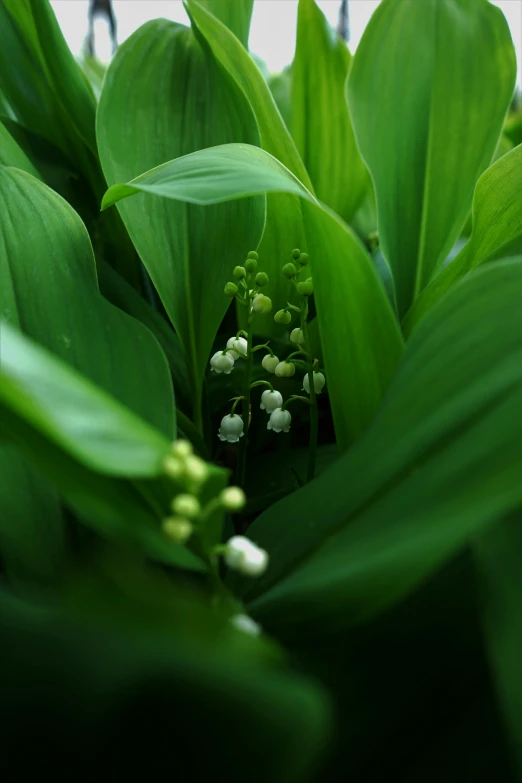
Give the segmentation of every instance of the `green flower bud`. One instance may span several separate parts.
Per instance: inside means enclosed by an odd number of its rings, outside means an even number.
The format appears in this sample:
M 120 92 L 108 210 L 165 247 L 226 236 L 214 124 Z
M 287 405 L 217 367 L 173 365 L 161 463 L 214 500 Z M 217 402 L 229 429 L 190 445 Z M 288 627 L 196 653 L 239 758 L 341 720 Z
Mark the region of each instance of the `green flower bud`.
M 289 324 L 291 321 L 291 313 L 287 310 L 280 310 L 275 314 L 274 319 L 275 322 L 281 324 Z
M 166 535 L 168 536 L 177 543 L 183 544 L 191 535 L 193 531 L 193 527 L 189 520 L 182 517 L 175 516 L 167 518 L 163 522 L 163 529 Z
M 295 367 L 292 362 L 282 361 L 276 366 L 275 373 L 276 377 L 292 377 L 295 373 Z
M 246 271 L 244 267 L 239 265 L 234 268 L 233 272 L 233 276 L 234 278 L 239 280 L 245 277 L 246 277 Z
M 298 263 L 303 267 L 308 265 L 309 261 L 309 257 L 307 253 L 301 253 L 298 259 Z
M 225 286 L 224 291 L 225 295 L 229 297 L 234 297 L 238 292 L 238 287 L 232 282 L 227 282 Z
M 294 249 L 293 249 L 291 254 L 293 259 L 298 259 L 301 254 L 301 253 L 300 249 L 296 248 Z
M 201 510 L 199 500 L 193 495 L 187 493 L 176 495 L 172 502 L 171 507 L 175 514 L 190 519 L 197 517 Z
M 298 345 L 302 345 L 305 341 L 303 332 L 301 328 L 296 328 L 291 331 L 290 337 L 290 341 Z
M 297 283 L 296 287 L 297 291 L 300 295 L 310 296 L 313 292 L 313 285 L 311 279 L 306 281 Z
M 247 259 L 244 265 L 245 268 L 248 273 L 252 273 L 256 271 L 257 265 L 257 260 L 253 258 L 247 258 Z
M 248 256 L 249 259 L 252 259 L 257 261 L 259 257 L 257 252 L 255 251 L 249 251 Z
M 289 262 L 290 263 L 285 264 L 282 269 L 282 272 L 284 276 L 290 279 L 296 275 L 297 271 L 296 267 L 293 263 Z
M 254 312 L 260 314 L 264 314 L 269 313 L 272 308 L 272 300 L 268 297 L 262 294 L 258 294 L 252 301 L 252 308 Z
M 268 275 L 267 274 L 263 272 L 258 272 L 255 278 L 255 283 L 259 286 L 261 287 L 266 285 L 269 281 Z

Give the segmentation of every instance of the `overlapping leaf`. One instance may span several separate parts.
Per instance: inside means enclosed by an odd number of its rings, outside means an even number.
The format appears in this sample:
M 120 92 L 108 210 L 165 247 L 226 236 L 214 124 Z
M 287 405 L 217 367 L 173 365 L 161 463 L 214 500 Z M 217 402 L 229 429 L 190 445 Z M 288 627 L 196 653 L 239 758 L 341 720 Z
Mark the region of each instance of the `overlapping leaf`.
M 254 61 L 226 27 L 194 0 L 187 0 L 186 4 L 189 15 L 217 59 L 226 70 L 247 99 L 255 115 L 260 135 L 260 146 L 279 160 L 302 181 L 308 189 L 312 190 L 311 182 L 290 133 L 281 117 L 266 81 Z M 259 251 L 264 270 L 270 278 L 270 287 L 267 291 L 274 303 L 275 310 L 285 306 L 292 293 L 292 286 L 281 274 L 281 267 L 289 260 L 291 250 L 298 246 L 303 252 L 308 250 L 307 227 L 304 221 L 299 200 L 290 195 L 280 195 L 268 194 L 267 199 L 267 214 L 266 225 Z M 273 318 L 268 315 L 257 320 L 256 330 L 265 335 L 275 334 Z
M 75 211 L 54 192 L 26 173 L 13 168 L 0 169 L 0 313 L 6 321 L 20 325 L 21 330 L 60 356 L 157 428 L 165 437 L 172 438 L 175 432 L 172 386 L 165 357 L 155 339 L 143 325 L 108 303 L 99 293 L 92 249 L 87 232 Z
M 512 94 L 516 73 L 515 55 L 506 19 L 500 10 L 484 0 L 429 0 L 413 3 L 409 0 L 384 0 L 373 15 L 361 41 L 348 82 L 349 106 L 359 147 L 372 176 L 376 192 L 381 247 L 394 272 L 399 310 L 402 316 L 442 262 L 455 241 L 469 211 L 475 183 L 492 158 Z
M 98 141 L 102 163 L 109 184 L 126 181 L 146 170 L 200 148 L 227 141 L 257 142 L 259 137 L 255 119 L 245 98 L 215 60 L 208 48 L 188 28 L 158 19 L 143 26 L 121 46 L 107 73 L 98 111 Z M 199 417 L 202 381 L 213 340 L 229 303 L 222 292 L 234 266 L 244 260 L 248 251 L 258 245 L 264 223 L 264 202 L 262 198 L 205 209 L 142 196 L 120 205 L 122 217 L 184 346 L 190 374 L 195 417 Z
M 352 58 L 344 40 L 333 31 L 314 0 L 300 0 L 298 10 L 297 40 L 295 57 L 292 66 L 291 90 L 292 94 L 291 113 L 291 126 L 292 135 L 314 186 L 317 196 L 339 214 L 344 220 L 349 221 L 360 205 L 370 185 L 368 172 L 362 160 L 356 143 L 345 96 L 345 84 L 351 66 Z
M 472 216 L 472 232 L 469 240 L 458 255 L 443 269 L 436 276 L 422 293 L 405 320 L 405 328 L 408 332 L 450 288 L 473 268 L 482 262 L 503 256 L 507 256 L 522 249 L 522 146 L 518 146 L 501 157 L 479 178 L 474 194 Z
M 248 41 L 250 28 L 250 24 L 253 10 L 254 0 L 226 0 L 198 0 L 202 6 L 206 8 L 230 29 L 246 49 L 248 49 Z
M 59 492 L 80 517 L 106 537 L 127 541 L 139 546 L 148 555 L 163 562 L 188 568 L 204 569 L 203 563 L 187 549 L 168 540 L 161 531 L 161 517 L 166 511 L 153 487 L 136 480 L 160 477 L 162 460 L 168 451 L 169 441 L 159 432 L 52 354 L 34 343 L 4 322 L 1 326 L 0 341 L 2 360 L 0 371 L 0 434 L 14 444 L 21 452 Z M 12 512 L 20 482 L 19 475 L 17 485 L 10 488 L 3 481 L 2 505 L 11 515 L 3 526 L 4 534 L 8 534 L 13 521 Z M 40 518 L 32 508 L 32 517 L 24 522 L 37 524 Z M 27 565 L 28 557 L 24 555 L 23 564 Z
M 361 441 L 314 482 L 271 507 L 256 520 L 248 533 L 271 553 L 270 570 L 254 585 L 243 585 L 252 610 L 267 622 L 306 622 L 352 624 L 379 611 L 408 593 L 457 551 L 477 532 L 522 501 L 522 487 L 516 479 L 522 464 L 522 314 L 519 304 L 522 293 L 522 259 L 498 263 L 477 271 L 447 295 L 417 329 L 408 346 L 377 418 Z
M 369 257 L 346 225 L 333 213 L 322 207 L 299 180 L 278 161 L 259 148 L 246 145 L 223 145 L 197 152 L 162 165 L 125 184 L 112 186 L 104 197 L 104 207 L 140 191 L 170 199 L 206 204 L 238 198 L 266 191 L 290 193 L 302 198 L 302 209 L 307 221 L 310 252 L 315 260 L 314 273 L 314 288 L 330 395 L 339 447 L 344 449 L 361 434 L 373 417 L 402 352 L 402 342 L 394 315 Z

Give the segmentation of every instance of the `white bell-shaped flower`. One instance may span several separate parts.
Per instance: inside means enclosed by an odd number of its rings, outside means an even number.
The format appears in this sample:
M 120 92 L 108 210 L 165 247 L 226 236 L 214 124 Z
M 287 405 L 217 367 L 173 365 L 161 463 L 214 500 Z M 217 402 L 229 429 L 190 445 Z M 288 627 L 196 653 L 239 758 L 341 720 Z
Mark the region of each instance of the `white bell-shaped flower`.
M 247 615 L 245 614 L 238 614 L 230 617 L 230 622 L 236 629 L 253 636 L 259 636 L 262 630 L 260 625 Z
M 290 361 L 283 361 L 278 363 L 275 369 L 275 375 L 278 377 L 292 377 L 295 373 L 295 365 Z
M 303 330 L 299 328 L 294 328 L 290 334 L 290 341 L 297 345 L 301 345 L 305 342 Z
M 242 337 L 237 338 L 232 336 L 227 342 L 227 348 L 232 350 L 227 351 L 227 354 L 231 354 L 234 360 L 241 358 L 246 358 L 247 354 L 248 347 L 248 343 L 246 339 Z
M 234 357 L 231 351 L 224 352 L 219 351 L 213 355 L 210 361 L 211 368 L 214 372 L 219 373 L 230 374 L 234 366 Z
M 275 432 L 289 432 L 291 421 L 291 413 L 287 410 L 282 410 L 279 406 L 271 413 L 269 421 L 266 428 Z
M 265 572 L 268 565 L 268 553 L 243 536 L 234 536 L 227 541 L 224 557 L 225 561 L 229 568 L 236 570 L 244 575 L 251 576 L 258 576 Z
M 283 403 L 283 398 L 280 392 L 275 390 L 267 389 L 262 393 L 261 398 L 261 402 L 260 406 L 261 410 L 266 410 L 269 415 L 277 408 L 281 407 Z
M 314 389 L 316 394 L 320 394 L 325 384 L 325 377 L 322 373 L 313 371 L 313 381 Z M 310 394 L 310 388 L 309 377 L 307 373 L 303 379 L 303 390 Z
M 230 443 L 238 442 L 240 437 L 244 436 L 243 427 L 243 422 L 242 417 L 236 414 L 228 414 L 222 419 L 218 434 L 221 441 L 227 441 Z
M 263 357 L 261 365 L 267 371 L 271 373 L 275 373 L 276 368 L 279 364 L 279 360 L 277 356 L 273 356 L 268 354 Z

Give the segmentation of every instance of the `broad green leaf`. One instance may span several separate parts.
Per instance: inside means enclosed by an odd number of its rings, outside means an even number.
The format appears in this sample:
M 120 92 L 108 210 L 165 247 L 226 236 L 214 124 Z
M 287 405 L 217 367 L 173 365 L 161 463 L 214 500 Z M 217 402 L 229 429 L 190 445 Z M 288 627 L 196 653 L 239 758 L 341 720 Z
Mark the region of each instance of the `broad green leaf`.
M 30 160 L 10 133 L 2 121 L 0 121 L 0 166 L 12 166 L 26 171 L 36 178 L 41 179 L 41 176 Z
M 249 528 L 249 535 L 270 553 L 270 565 L 266 575 L 242 589 L 252 611 L 269 623 L 311 622 L 352 625 L 406 596 L 464 546 L 477 533 L 522 502 L 522 486 L 517 478 L 522 468 L 522 314 L 522 258 L 478 269 L 439 303 L 412 336 L 379 413 L 361 441 L 315 481 L 271 507 Z
M 120 276 L 107 264 L 101 262 L 98 266 L 98 278 L 101 291 L 104 297 L 121 310 L 146 326 L 156 338 L 162 349 L 168 362 L 174 382 L 176 393 L 176 405 L 186 408 L 190 413 L 190 390 L 185 352 L 178 337 L 169 324 L 167 320 L 163 317 Z
M 344 220 L 349 221 L 360 205 L 370 184 L 368 173 L 357 147 L 345 97 L 345 84 L 351 65 L 352 57 L 342 38 L 332 29 L 314 0 L 300 0 L 298 8 L 297 41 L 295 56 L 292 67 L 292 78 L 291 131 L 302 159 L 312 180 L 317 196 L 337 212 Z
M 138 545 L 149 556 L 169 564 L 199 570 L 205 569 L 202 561 L 184 547 L 173 543 L 162 533 L 161 520 L 169 509 L 157 497 L 153 485 L 135 480 L 161 476 L 161 461 L 168 452 L 169 442 L 160 433 L 63 362 L 3 322 L 0 331 L 1 366 L 0 371 L 0 434 L 18 448 L 43 477 L 49 481 L 81 519 L 105 537 Z M 12 511 L 17 492 L 26 484 L 19 474 L 14 494 L 2 475 L 3 508 Z M 46 508 L 50 512 L 52 499 L 48 498 L 37 517 L 33 507 L 31 519 L 25 518 L 25 525 L 41 523 L 41 513 Z M 30 554 L 27 543 L 21 539 L 27 558 Z M 39 487 L 36 478 L 31 478 L 34 491 Z M 3 518 L 1 529 L 8 534 L 8 527 Z M 29 511 L 29 499 L 25 500 L 25 511 Z M 5 478 L 13 474 L 8 468 Z M 18 514 L 24 508 L 19 503 Z
M 0 83 L 18 120 L 30 133 L 39 135 L 65 155 L 76 179 L 80 172 L 82 179 L 75 194 L 73 185 L 66 190 L 57 188 L 81 214 L 83 219 L 92 221 L 91 232 L 96 235 L 107 261 L 113 266 L 133 285 L 139 286 L 139 261 L 117 213 L 99 218 L 98 205 L 106 186 L 96 149 L 95 126 L 96 102 L 88 81 L 66 44 L 48 0 L 0 0 Z M 47 165 L 47 171 L 37 166 L 47 184 L 54 188 L 56 183 L 46 175 L 53 167 Z M 26 147 L 21 145 L 27 155 L 32 159 Z M 78 202 L 84 207 L 80 210 Z
M 254 0 L 199 0 L 200 4 L 206 8 L 224 24 L 230 29 L 243 45 L 247 49 Z
M 511 255 L 514 243 L 522 242 L 522 145 L 505 154 L 482 174 L 475 189 L 472 213 L 472 232 L 469 240 L 455 259 L 439 273 L 422 293 L 405 320 L 405 330 L 409 332 L 437 301 L 458 281 L 477 265 L 494 258 Z
M 0 397 L 3 403 L 54 442 L 90 468 L 109 475 L 150 477 L 160 475 L 162 458 L 168 453 L 169 440 L 159 432 L 55 356 L 24 337 L 17 331 L 4 322 L 1 329 L 0 342 L 2 361 L 0 369 Z
M 260 146 L 279 160 L 298 177 L 308 189 L 312 191 L 310 179 L 292 138 L 278 110 L 265 78 L 250 55 L 229 30 L 195 0 L 187 0 L 186 5 L 189 15 L 215 56 L 246 97 L 254 113 L 260 133 Z M 281 268 L 289 259 L 291 250 L 296 247 L 308 252 L 308 228 L 303 218 L 299 201 L 292 196 L 269 194 L 267 198 L 267 212 L 266 227 L 258 250 L 263 268 L 270 278 L 270 287 L 267 291 L 274 303 L 274 311 L 284 307 L 292 294 L 292 285 L 281 275 Z M 272 316 L 268 315 L 257 320 L 256 331 L 269 336 L 276 333 Z
M 483 0 L 384 0 L 373 15 L 358 48 L 348 83 L 349 106 L 359 147 L 372 176 L 376 194 L 381 248 L 394 273 L 400 315 L 404 314 L 447 255 L 462 227 L 470 208 L 476 181 L 492 159 L 515 83 L 516 59 L 506 19 L 500 9 Z
M 73 209 L 54 192 L 26 173 L 12 168 L 0 168 L 0 316 L 11 323 L 19 324 L 22 331 L 61 357 L 153 425 L 170 440 L 175 432 L 172 386 L 165 357 L 155 339 L 143 325 L 108 303 L 99 293 L 91 244 L 86 229 Z M 35 267 L 35 252 L 39 261 Z
M 66 44 L 48 0 L 2 0 L 0 4 L 0 79 L 7 98 L 16 115 L 22 123 L 44 135 L 49 141 L 56 143 L 72 158 L 90 181 L 99 169 L 96 162 L 95 125 L 95 100 L 87 80 Z M 97 187 L 102 186 L 99 179 Z
M 28 734 L 35 737 L 34 752 L 16 754 L 17 777 L 32 780 L 44 764 L 53 767 L 57 778 L 65 778 L 81 757 L 83 779 L 95 779 L 102 765 L 104 775 L 111 779 L 142 777 L 171 768 L 187 769 L 188 780 L 212 780 L 217 769 L 226 768 L 226 779 L 232 783 L 244 783 L 246 770 L 249 783 L 300 783 L 308 779 L 329 737 L 331 722 L 329 699 L 323 687 L 258 651 L 263 640 L 250 640 L 231 628 L 226 618 L 204 610 L 190 597 L 182 602 L 167 580 L 161 585 L 171 600 L 170 610 L 134 587 L 123 597 L 112 585 L 122 578 L 102 581 L 95 598 L 89 582 L 74 607 L 56 610 L 16 600 L 4 593 L 0 597 L 0 643 L 5 661 L 0 674 L 4 711 L 11 716 L 4 729 L 4 740 L 11 753 L 24 747 Z
M 2 442 L 0 446 L 0 555 L 9 583 L 19 588 L 29 584 L 52 585 L 59 581 L 64 574 L 67 551 L 63 518 L 59 499 L 55 491 L 49 487 L 32 465 L 10 444 Z
M 511 517 L 501 521 L 474 541 L 473 548 L 478 571 L 480 607 L 492 672 L 501 708 L 509 731 L 514 758 L 520 775 L 522 771 L 522 673 L 520 663 L 522 647 L 522 517 L 519 511 Z
M 145 24 L 121 46 L 106 75 L 97 118 L 98 143 L 105 174 L 110 184 L 131 179 L 146 170 L 200 148 L 227 141 L 257 142 L 259 137 L 254 116 L 245 98 L 216 61 L 210 51 L 188 28 L 162 19 Z M 222 293 L 235 265 L 243 261 L 248 251 L 257 247 L 263 228 L 265 211 L 263 198 L 204 209 L 141 195 L 119 206 L 125 224 L 159 294 L 186 352 L 196 421 L 200 413 L 202 381 L 213 341 L 230 301 Z
M 343 450 L 362 433 L 373 417 L 402 352 L 402 340 L 393 313 L 371 260 L 353 234 L 335 213 L 321 206 L 301 182 L 277 160 L 261 149 L 245 145 L 232 144 L 203 150 L 169 162 L 124 184 L 111 187 L 104 197 L 103 208 L 140 191 L 170 199 L 178 199 L 198 204 L 208 204 L 265 192 L 288 192 L 302 198 L 302 209 L 307 222 L 310 252 L 314 262 L 314 289 L 329 390 L 339 448 Z

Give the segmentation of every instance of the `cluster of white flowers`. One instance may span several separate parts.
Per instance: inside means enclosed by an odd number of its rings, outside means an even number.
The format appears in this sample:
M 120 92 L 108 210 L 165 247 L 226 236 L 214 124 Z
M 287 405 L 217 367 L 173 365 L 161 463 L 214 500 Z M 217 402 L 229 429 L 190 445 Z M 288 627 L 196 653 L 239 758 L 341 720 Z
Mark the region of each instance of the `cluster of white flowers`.
M 227 342 L 225 350 L 216 352 L 212 357 L 210 361 L 211 371 L 221 374 L 230 374 L 234 366 L 236 360 L 243 359 L 247 357 L 248 344 L 246 339 L 241 336 L 235 336 L 230 338 Z
M 265 572 L 268 566 L 268 553 L 244 536 L 236 535 L 229 539 L 225 546 L 224 558 L 228 567 L 246 576 L 254 577 L 259 576 Z

